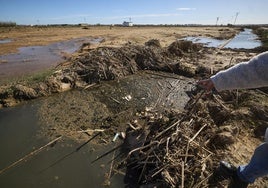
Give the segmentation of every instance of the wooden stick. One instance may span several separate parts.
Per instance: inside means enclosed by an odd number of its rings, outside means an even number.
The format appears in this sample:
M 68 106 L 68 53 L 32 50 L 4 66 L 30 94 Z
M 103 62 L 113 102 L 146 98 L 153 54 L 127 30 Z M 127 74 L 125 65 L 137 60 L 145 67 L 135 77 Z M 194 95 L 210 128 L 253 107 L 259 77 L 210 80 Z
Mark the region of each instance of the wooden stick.
M 33 151 L 22 158 L 13 163 L 0 171 L 0 174 L 4 173 L 7 170 L 15 166 L 24 161 L 26 161 L 27 158 L 28 160 L 28 158 L 37 154 L 47 147 L 53 144 L 58 141 L 58 140 L 62 138 L 62 136 L 59 137 L 51 141 L 45 145 L 36 150 Z
M 97 161 L 107 155 L 121 147 L 123 144 L 121 144 L 115 147 L 109 151 L 96 158 L 96 159 L 91 162 L 91 164 L 95 163 Z
M 182 161 L 182 166 L 181 164 L 182 167 L 182 169 L 181 172 L 182 170 L 181 175 L 181 187 L 184 188 L 184 161 Z
M 85 90 L 96 85 L 96 83 L 92 83 L 94 84 L 90 84 L 84 87 L 84 91 Z
M 199 134 L 207 125 L 208 124 L 206 124 L 202 126 L 199 130 L 189 141 L 190 142 L 192 142 Z
M 187 117 L 191 116 L 192 112 L 192 111 L 195 107 L 197 103 L 204 94 L 205 93 L 205 89 L 204 91 L 202 91 L 200 95 L 195 99 L 195 101 L 191 107 L 188 111 L 188 113 L 184 115 L 181 119 L 177 121 L 173 124 L 158 134 L 155 138 L 156 139 L 165 133 L 169 130 L 173 128 L 177 125 L 178 125 L 184 121 Z
M 119 101 L 112 97 L 110 97 L 112 100 L 119 104 L 121 104 Z
M 109 173 L 108 177 L 108 181 L 110 181 L 111 176 L 113 169 L 114 160 L 112 160 Z M 112 159 L 113 159 L 115 155 L 115 150 L 113 153 Z
M 127 157 L 131 157 L 129 156 L 136 151 L 138 151 L 149 147 L 153 145 L 154 144 L 158 144 L 161 142 L 157 141 L 154 141 L 149 144 L 141 147 L 139 147 L 134 149 L 129 152 Z
M 207 180 L 214 174 L 212 173 L 210 173 L 207 177 L 202 180 L 197 184 L 193 187 L 195 188 L 198 188 Z
M 218 98 L 217 96 L 213 94 L 214 95 L 212 95 L 216 102 L 222 106 L 225 110 L 230 111 L 230 109 L 223 104 Z
M 168 165 L 165 165 L 157 171 L 151 176 L 152 178 L 158 174 L 165 169 Z
M 106 130 L 102 129 L 89 129 L 85 130 L 77 131 L 79 133 L 92 132 L 103 132 Z

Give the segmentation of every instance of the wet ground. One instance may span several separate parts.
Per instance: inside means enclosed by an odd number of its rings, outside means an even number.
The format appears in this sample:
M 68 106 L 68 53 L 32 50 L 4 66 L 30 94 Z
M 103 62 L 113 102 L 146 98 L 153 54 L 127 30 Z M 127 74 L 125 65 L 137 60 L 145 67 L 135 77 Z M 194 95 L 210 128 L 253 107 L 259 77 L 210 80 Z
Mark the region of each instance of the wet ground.
M 12 42 L 12 40 L 10 39 L 2 39 L 1 41 L 0 39 L 0 44 L 3 44 Z
M 82 129 L 93 129 L 108 128 L 107 136 L 109 140 L 116 132 L 125 131 L 127 123 L 132 119 L 136 112 L 142 111 L 146 108 L 152 109 L 155 111 L 161 112 L 167 109 L 182 110 L 189 99 L 187 92 L 191 92 L 190 91 L 194 82 L 192 79 L 187 78 L 165 73 L 146 72 L 142 72 L 135 75 L 131 75 L 115 81 L 108 81 L 87 90 L 76 90 L 60 94 L 43 100 L 41 107 L 39 111 L 41 119 L 44 124 L 44 134 L 49 136 L 53 135 L 62 134 L 74 139 L 83 139 L 81 134 L 76 133 Z
M 108 163 L 112 156 L 110 155 L 91 165 L 91 163 L 95 158 L 108 150 L 112 146 L 98 147 L 94 146 L 94 149 L 90 144 L 86 145 L 78 151 L 76 150 L 81 144 L 64 137 L 53 147 L 49 147 L 37 154 L 0 175 L 0 187 L 5 188 L 11 187 L 15 188 L 26 187 L 40 187 L 44 188 L 55 187 L 62 187 L 66 188 L 79 187 L 103 187 L 106 172 L 109 171 L 110 164 Z M 40 127 L 41 126 L 38 120 L 37 110 L 40 106 L 40 101 L 35 101 L 24 105 L 12 108 L 0 110 L 0 144 L 1 152 L 0 169 L 2 169 L 49 142 L 50 140 L 39 135 Z M 123 175 L 116 175 L 111 180 L 112 182 L 111 187 L 123 187 Z
M 252 33 L 252 29 L 243 29 L 245 30 L 241 32 L 232 39 L 230 40 L 220 40 L 212 38 L 200 37 L 187 37 L 183 39 L 191 41 L 197 43 L 205 44 L 205 46 L 210 47 L 219 47 L 224 46 L 224 48 L 239 49 L 239 48 L 248 49 L 252 49 L 261 46 L 262 44 L 260 40 L 258 40 L 258 36 Z
M 176 110 L 182 110 L 188 99 L 187 91 L 191 90 L 192 79 L 181 77 L 171 74 L 157 72 L 145 72 L 135 75 L 128 76 L 120 80 L 105 82 L 86 90 L 77 90 L 55 95 L 45 99 L 40 99 L 12 108 L 0 109 L 0 144 L 2 149 L 1 153 L 0 170 L 34 150 L 47 143 L 58 135 L 64 135 L 63 139 L 53 147 L 50 147 L 17 166 L 0 175 L 0 187 L 21 187 L 21 185 L 28 187 L 40 187 L 44 188 L 51 187 L 102 187 L 105 179 L 105 173 L 109 172 L 111 158 L 112 154 L 107 156 L 101 160 L 92 165 L 91 161 L 116 145 L 120 141 L 112 142 L 113 137 L 116 131 L 122 131 L 126 129 L 127 122 L 138 111 L 147 107 L 160 112 L 166 108 L 170 108 Z M 78 151 L 75 150 L 91 137 L 83 133 L 78 133 L 79 129 L 89 129 L 106 128 L 108 131 L 101 137 L 107 141 L 106 146 L 97 146 L 90 143 L 85 146 Z M 111 179 L 111 187 L 124 187 L 123 176 L 118 174 Z M 109 116 L 113 121 L 105 121 Z
M 19 52 L 14 54 L 4 55 L 0 56 L 0 78 L 4 78 L 16 76 L 20 76 L 30 74 L 50 68 L 55 67 L 58 63 L 63 62 L 65 58 L 69 56 L 74 52 L 79 49 L 80 46 L 84 43 L 98 43 L 103 39 L 97 38 L 99 39 L 85 38 L 79 38 L 70 40 L 51 44 L 46 46 L 37 46 L 25 47 L 19 48 Z
M 150 72 L 146 71 L 133 75 L 111 81 L 102 82 L 87 89 L 83 90 L 74 90 L 69 92 L 57 94 L 44 99 L 39 99 L 14 108 L 4 109 L 0 109 L 0 144 L 3 149 L 0 162 L 0 170 L 32 151 L 47 143 L 58 135 L 64 135 L 63 139 L 53 147 L 51 147 L 22 164 L 15 167 L 0 176 L 0 187 L 21 187 L 22 184 L 28 187 L 101 187 L 104 181 L 104 177 L 110 166 L 108 162 L 113 157 L 110 155 L 99 161 L 92 166 L 90 162 L 114 146 L 119 140 L 115 144 L 111 141 L 117 132 L 125 131 L 128 122 L 135 117 L 136 113 L 141 110 L 148 109 L 157 113 L 166 109 L 181 110 L 189 99 L 188 94 L 194 84 L 194 80 L 171 74 L 156 72 Z M 91 137 L 78 131 L 87 129 L 105 129 L 101 138 L 102 143 L 107 143 L 106 147 L 97 147 L 91 143 L 85 146 L 81 150 L 76 151 L 79 146 Z M 123 176 L 119 175 L 113 177 L 111 187 L 124 187 Z

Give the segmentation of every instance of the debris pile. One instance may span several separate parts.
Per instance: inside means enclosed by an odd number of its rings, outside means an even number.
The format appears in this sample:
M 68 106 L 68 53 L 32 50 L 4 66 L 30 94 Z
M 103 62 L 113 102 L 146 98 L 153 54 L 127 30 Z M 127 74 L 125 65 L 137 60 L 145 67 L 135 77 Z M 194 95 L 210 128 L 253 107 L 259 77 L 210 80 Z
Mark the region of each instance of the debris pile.
M 70 60 L 72 62 L 71 68 L 63 69 L 65 74 L 71 71 L 73 74 L 68 76 L 86 83 L 95 83 L 104 80 L 113 80 L 116 78 L 120 78 L 134 73 L 140 70 L 147 70 L 162 71 L 174 73 L 186 73 L 184 74 L 194 76 L 194 65 L 191 70 L 189 67 L 185 68 L 184 62 L 180 60 L 182 56 L 191 58 L 195 54 L 194 56 L 202 56 L 198 51 L 202 48 L 197 44 L 187 41 L 176 41 L 166 48 L 161 48 L 160 44 L 158 40 L 153 39 L 147 42 L 142 46 L 127 44 L 125 46 L 118 48 L 106 47 L 102 47 L 94 49 L 89 49 L 85 46 L 80 49 L 79 53 L 73 56 Z M 180 53 L 180 57 L 176 55 Z
M 204 120 L 194 114 L 201 112 L 200 108 L 202 108 L 198 102 L 202 94 L 198 96 L 192 102 L 191 107 L 182 114 L 171 113 L 167 113 L 168 116 L 160 115 L 156 113 L 148 111 L 140 114 L 140 119 L 146 119 L 148 123 L 144 128 L 132 126 L 133 130 L 127 132 L 124 150 L 126 147 L 128 152 L 127 161 L 127 169 L 126 176 L 132 184 L 136 182 L 140 185 L 157 185 L 161 187 L 177 187 L 185 185 L 185 187 L 193 187 L 191 186 L 201 187 L 203 180 L 207 178 L 211 175 L 213 166 L 211 159 L 214 153 L 209 149 L 211 148 L 207 146 L 211 135 L 211 128 L 213 125 L 212 121 L 203 122 Z M 134 174 L 139 176 L 132 175 Z
M 139 117 L 130 123 L 130 128 L 128 128 L 123 148 L 127 155 L 126 159 L 117 166 L 120 170 L 121 166 L 126 166 L 126 180 L 130 187 L 191 187 L 224 186 L 227 182 L 216 181 L 218 177 L 214 174 L 215 170 L 218 166 L 220 160 L 224 160 L 225 156 L 230 156 L 234 155 L 228 149 L 235 141 L 242 129 L 248 129 L 245 127 L 240 127 L 237 123 L 237 117 L 244 117 L 239 121 L 245 121 L 246 118 L 253 119 L 257 122 L 260 120 L 252 116 L 247 116 L 239 111 L 244 107 L 241 105 L 240 110 L 233 106 L 234 100 L 231 105 L 224 105 L 223 97 L 231 98 L 234 93 L 230 92 L 223 93 L 222 95 L 212 95 L 212 100 L 207 100 L 203 92 L 198 92 L 189 102 L 184 112 L 180 113 L 170 111 L 160 114 L 156 111 L 146 110 L 137 115 Z M 214 117 L 225 117 L 220 121 Z M 250 99 L 243 99 L 242 103 Z M 147 122 L 142 125 L 138 122 Z M 254 107 L 253 112 L 257 112 Z M 263 109 L 260 113 L 265 113 Z

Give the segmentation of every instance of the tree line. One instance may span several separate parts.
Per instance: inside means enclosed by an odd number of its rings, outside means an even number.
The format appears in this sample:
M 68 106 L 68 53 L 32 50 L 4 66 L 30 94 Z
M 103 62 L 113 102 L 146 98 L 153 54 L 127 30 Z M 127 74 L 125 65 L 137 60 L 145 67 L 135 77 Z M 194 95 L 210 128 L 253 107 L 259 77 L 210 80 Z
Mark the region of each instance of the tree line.
M 16 26 L 17 25 L 16 22 L 4 22 L 0 21 L 0 27 L 7 27 Z

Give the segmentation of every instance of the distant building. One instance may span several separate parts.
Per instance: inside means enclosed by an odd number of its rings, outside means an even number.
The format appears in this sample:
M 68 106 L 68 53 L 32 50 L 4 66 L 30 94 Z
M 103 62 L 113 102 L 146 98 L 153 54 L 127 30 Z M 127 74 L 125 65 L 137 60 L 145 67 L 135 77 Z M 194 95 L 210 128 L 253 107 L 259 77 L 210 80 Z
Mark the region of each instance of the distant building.
M 90 25 L 86 23 L 79 23 L 78 25 L 82 27 L 86 27 Z
M 122 25 L 128 27 L 132 27 L 133 26 L 133 22 L 129 21 L 130 22 L 124 21 Z

